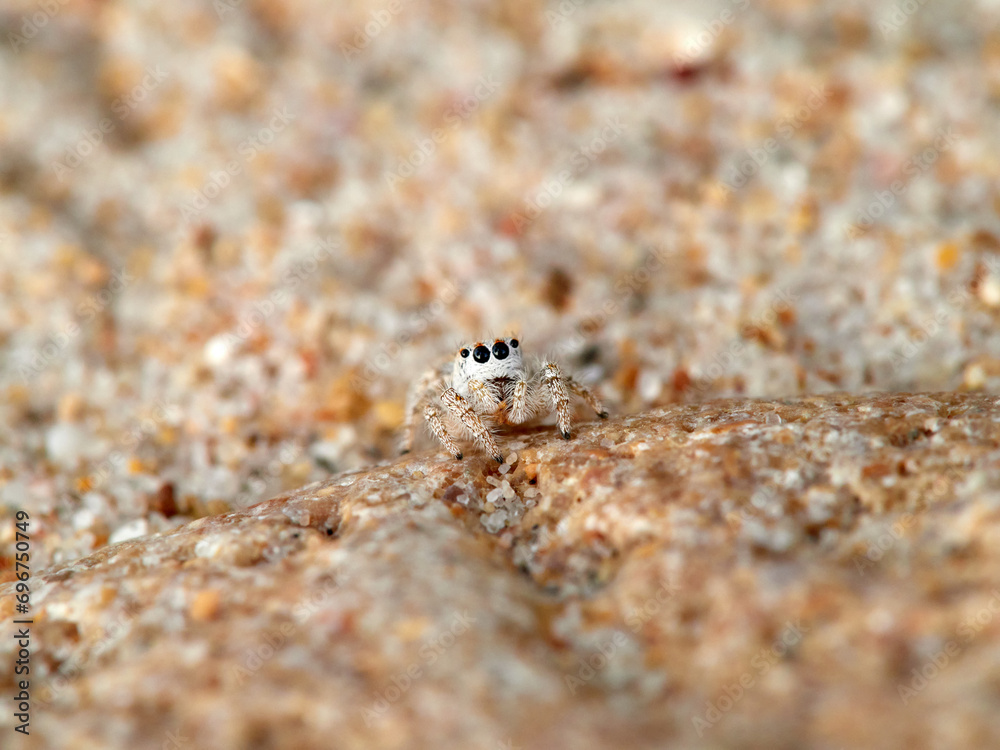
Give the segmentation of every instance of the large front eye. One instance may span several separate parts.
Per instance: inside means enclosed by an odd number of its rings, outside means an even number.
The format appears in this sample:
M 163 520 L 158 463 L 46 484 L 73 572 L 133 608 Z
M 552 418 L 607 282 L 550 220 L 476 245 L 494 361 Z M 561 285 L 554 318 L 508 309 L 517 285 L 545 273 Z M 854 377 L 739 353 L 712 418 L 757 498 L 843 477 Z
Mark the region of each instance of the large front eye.
M 480 363 L 484 363 L 488 361 L 490 357 L 490 351 L 485 345 L 478 345 L 473 351 L 473 357 L 476 362 Z
M 498 342 L 493 345 L 492 350 L 493 355 L 496 359 L 501 360 L 506 359 L 509 354 L 508 346 L 503 342 Z

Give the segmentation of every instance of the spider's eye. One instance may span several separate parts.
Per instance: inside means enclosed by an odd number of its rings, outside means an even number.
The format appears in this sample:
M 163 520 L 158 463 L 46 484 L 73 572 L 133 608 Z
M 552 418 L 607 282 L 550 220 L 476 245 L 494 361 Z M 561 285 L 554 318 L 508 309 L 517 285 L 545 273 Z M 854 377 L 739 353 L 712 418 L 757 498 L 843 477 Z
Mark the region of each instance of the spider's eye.
M 510 347 L 517 349 L 519 345 L 519 341 L 516 339 L 511 339 L 510 343 Z
M 484 363 L 488 361 L 490 357 L 490 351 L 485 345 L 478 345 L 473 351 L 473 357 L 476 362 L 480 363 Z
M 460 351 L 460 356 L 464 358 L 468 358 L 470 351 L 466 348 L 462 348 Z
M 509 354 L 508 346 L 503 342 L 498 342 L 493 345 L 492 350 L 493 355 L 496 359 L 501 360 L 506 359 Z

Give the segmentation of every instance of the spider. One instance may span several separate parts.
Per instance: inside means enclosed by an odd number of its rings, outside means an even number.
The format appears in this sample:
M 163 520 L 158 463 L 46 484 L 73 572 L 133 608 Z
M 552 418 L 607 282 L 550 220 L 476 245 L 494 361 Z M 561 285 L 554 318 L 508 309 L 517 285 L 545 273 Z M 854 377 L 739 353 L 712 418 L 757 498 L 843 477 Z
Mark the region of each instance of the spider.
M 570 439 L 570 391 L 580 397 L 603 419 L 609 416 L 596 396 L 582 384 L 563 374 L 555 363 L 547 360 L 536 368 L 526 367 L 518 338 L 495 338 L 491 346 L 481 341 L 458 348 L 451 365 L 446 361 L 425 373 L 410 390 L 407 403 L 401 452 L 406 453 L 412 449 L 418 414 L 422 414 L 431 431 L 450 453 L 460 460 L 464 456 L 453 436 L 454 428 L 468 432 L 479 446 L 502 465 L 504 459 L 493 433 L 492 426 L 524 423 L 541 412 L 555 409 L 558 428 L 563 438 Z

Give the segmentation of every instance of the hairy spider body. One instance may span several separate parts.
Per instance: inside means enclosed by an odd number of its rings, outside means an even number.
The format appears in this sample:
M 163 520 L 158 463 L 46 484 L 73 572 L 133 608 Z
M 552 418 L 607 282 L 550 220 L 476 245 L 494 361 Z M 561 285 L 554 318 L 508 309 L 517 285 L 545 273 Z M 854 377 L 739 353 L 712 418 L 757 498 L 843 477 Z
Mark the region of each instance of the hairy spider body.
M 404 454 L 412 448 L 418 416 L 423 416 L 433 434 L 458 460 L 464 457 L 454 437 L 455 431 L 464 432 L 501 464 L 504 458 L 493 434 L 496 426 L 521 424 L 544 412 L 555 410 L 560 434 L 569 440 L 571 423 L 570 393 L 579 396 L 602 418 L 609 416 L 598 399 L 588 388 L 561 372 L 557 364 L 548 360 L 536 368 L 526 366 L 518 338 L 495 338 L 491 346 L 481 341 L 459 348 L 454 358 L 426 372 L 411 388 L 407 404 L 401 449 Z

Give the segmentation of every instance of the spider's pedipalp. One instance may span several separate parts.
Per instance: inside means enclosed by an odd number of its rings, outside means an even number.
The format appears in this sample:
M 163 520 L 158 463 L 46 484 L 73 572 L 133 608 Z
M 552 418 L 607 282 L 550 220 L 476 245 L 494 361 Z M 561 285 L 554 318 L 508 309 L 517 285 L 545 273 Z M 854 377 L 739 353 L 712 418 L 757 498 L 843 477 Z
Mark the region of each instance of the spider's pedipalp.
M 480 379 L 470 379 L 467 384 L 467 388 L 481 407 L 490 412 L 495 412 L 500 406 L 500 401 L 492 390 L 485 385 Z
M 516 382 L 512 391 L 510 408 L 508 417 L 510 422 L 516 424 L 521 424 L 534 416 L 535 410 L 529 392 L 529 383 L 523 378 Z

